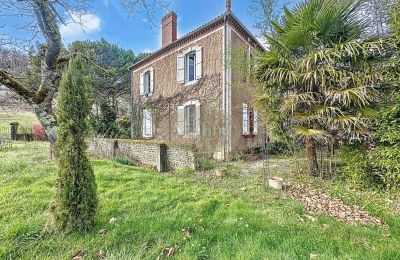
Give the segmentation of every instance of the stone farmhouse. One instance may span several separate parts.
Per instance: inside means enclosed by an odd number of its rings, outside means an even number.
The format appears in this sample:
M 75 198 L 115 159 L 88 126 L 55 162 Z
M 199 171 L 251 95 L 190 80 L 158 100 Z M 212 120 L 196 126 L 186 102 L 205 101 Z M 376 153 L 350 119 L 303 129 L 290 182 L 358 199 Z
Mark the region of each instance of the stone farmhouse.
M 233 49 L 243 50 L 250 71 L 252 53 L 265 49 L 231 11 L 231 0 L 226 2 L 226 12 L 191 32 L 177 39 L 177 13 L 169 12 L 162 20 L 162 48 L 130 67 L 132 80 L 132 93 L 133 107 L 140 111 L 141 134 L 144 139 L 164 140 L 170 142 L 190 145 L 203 152 L 210 152 L 215 158 L 222 159 L 232 152 L 248 150 L 250 148 L 261 147 L 264 128 L 258 123 L 257 112 L 251 102 L 251 96 L 254 89 L 249 82 L 247 74 L 234 69 L 232 65 Z

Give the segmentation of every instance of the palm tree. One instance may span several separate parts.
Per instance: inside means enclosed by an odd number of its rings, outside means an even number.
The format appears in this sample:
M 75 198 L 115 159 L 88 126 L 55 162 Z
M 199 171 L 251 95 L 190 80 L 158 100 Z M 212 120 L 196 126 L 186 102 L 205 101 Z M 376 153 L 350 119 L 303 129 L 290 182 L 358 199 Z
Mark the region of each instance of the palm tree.
M 327 142 L 333 139 L 351 140 L 360 138 L 368 134 L 368 118 L 374 111 L 372 107 L 380 80 L 380 76 L 374 69 L 372 60 L 383 51 L 383 41 L 362 41 L 361 36 L 365 27 L 362 21 L 358 19 L 357 10 L 360 2 L 352 0 L 310 0 L 299 4 L 292 10 L 284 9 L 284 15 L 281 23 L 273 23 L 274 31 L 271 35 L 266 36 L 269 46 L 269 50 L 259 55 L 256 64 L 255 77 L 259 84 L 257 101 L 260 110 L 264 111 L 266 122 L 270 127 L 271 134 L 278 138 L 286 133 L 305 143 L 309 175 L 317 175 L 318 167 L 316 152 L 316 143 Z

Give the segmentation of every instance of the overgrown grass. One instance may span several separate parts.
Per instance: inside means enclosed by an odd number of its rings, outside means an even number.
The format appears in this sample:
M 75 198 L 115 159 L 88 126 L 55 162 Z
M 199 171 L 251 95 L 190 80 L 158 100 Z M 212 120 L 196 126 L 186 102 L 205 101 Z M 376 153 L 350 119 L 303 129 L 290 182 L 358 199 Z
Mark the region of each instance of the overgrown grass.
M 70 259 L 77 250 L 84 250 L 87 259 L 94 258 L 95 252 L 99 250 L 105 251 L 108 259 L 156 259 L 165 247 L 176 246 L 174 258 L 179 259 L 309 259 L 311 254 L 317 254 L 319 259 L 400 259 L 400 217 L 382 207 L 376 207 L 372 214 L 382 217 L 391 227 L 387 229 L 360 225 L 352 226 L 341 223 L 330 217 L 318 215 L 315 222 L 308 221 L 302 222 L 299 216 L 306 214 L 303 206 L 281 196 L 280 192 L 264 188 L 262 175 L 258 173 L 243 175 L 236 173 L 237 167 L 229 167 L 229 174 L 223 180 L 206 174 L 188 174 L 184 172 L 172 174 L 158 174 L 153 171 L 104 160 L 93 161 L 98 185 L 99 207 L 95 227 L 90 233 L 48 234 L 42 233 L 45 222 L 45 214 L 56 176 L 55 163 L 49 160 L 43 145 L 31 149 L 26 147 L 16 148 L 12 151 L 0 152 L 0 258 L 13 259 Z M 185 236 L 181 229 L 190 228 L 190 237 Z M 108 230 L 105 236 L 98 235 L 98 231 L 104 228 Z M 117 218 L 116 224 L 112 226 L 107 222 L 113 217 Z

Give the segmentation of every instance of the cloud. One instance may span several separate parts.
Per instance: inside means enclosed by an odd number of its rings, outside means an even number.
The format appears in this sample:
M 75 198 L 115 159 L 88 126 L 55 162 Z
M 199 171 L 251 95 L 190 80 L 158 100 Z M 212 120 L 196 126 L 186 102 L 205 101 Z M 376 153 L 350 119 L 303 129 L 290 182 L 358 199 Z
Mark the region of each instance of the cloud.
M 91 34 L 101 31 L 101 18 L 94 14 L 82 14 L 76 13 L 71 15 L 71 17 L 65 22 L 67 23 L 60 26 L 60 32 L 62 37 L 64 41 L 68 42 L 72 42 L 78 40 L 83 40 L 89 38 Z

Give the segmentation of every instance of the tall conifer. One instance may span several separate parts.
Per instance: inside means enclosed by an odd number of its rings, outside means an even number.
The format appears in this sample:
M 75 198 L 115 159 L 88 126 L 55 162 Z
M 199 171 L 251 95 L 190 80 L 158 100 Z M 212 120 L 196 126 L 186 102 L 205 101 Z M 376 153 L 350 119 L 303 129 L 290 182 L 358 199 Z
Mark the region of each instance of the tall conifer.
M 50 205 L 50 211 L 48 223 L 48 228 L 55 230 L 78 230 L 83 231 L 88 230 L 93 227 L 97 204 L 95 177 L 86 152 L 87 148 L 85 141 L 89 129 L 88 117 L 91 107 L 90 97 L 89 92 L 83 59 L 78 56 L 69 62 L 68 69 L 64 72 L 60 88 L 57 104 L 58 137 L 56 145 L 56 156 L 58 167 L 58 176 L 57 183 L 53 200 Z

